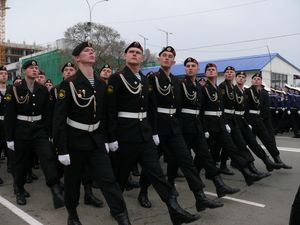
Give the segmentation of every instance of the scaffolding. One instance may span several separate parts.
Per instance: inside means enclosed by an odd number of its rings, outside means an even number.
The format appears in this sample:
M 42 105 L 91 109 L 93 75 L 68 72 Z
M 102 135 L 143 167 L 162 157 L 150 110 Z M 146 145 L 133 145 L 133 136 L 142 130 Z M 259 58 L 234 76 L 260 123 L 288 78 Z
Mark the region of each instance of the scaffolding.
M 5 56 L 5 18 L 7 6 L 6 8 L 6 0 L 0 0 L 0 65 L 4 65 L 6 61 Z

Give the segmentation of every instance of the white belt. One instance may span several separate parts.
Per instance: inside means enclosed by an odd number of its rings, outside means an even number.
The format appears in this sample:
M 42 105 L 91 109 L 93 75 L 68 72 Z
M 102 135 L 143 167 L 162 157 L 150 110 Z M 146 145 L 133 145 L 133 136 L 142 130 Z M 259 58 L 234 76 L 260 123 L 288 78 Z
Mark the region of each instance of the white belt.
M 164 108 L 158 107 L 157 110 L 157 112 L 166 114 L 170 114 L 171 115 L 176 113 L 176 108 Z
M 220 117 L 222 114 L 222 112 L 220 111 L 206 111 L 205 110 L 204 115 L 212 116 L 216 116 Z
M 141 120 L 147 118 L 147 112 L 136 112 L 138 113 L 130 112 L 118 112 L 118 117 L 127 118 L 137 119 Z
M 97 122 L 97 123 L 89 125 L 90 124 L 86 124 L 80 123 L 70 119 L 71 118 L 67 118 L 67 124 L 72 127 L 75 128 L 82 130 L 89 131 L 87 132 L 92 132 L 96 130 L 96 128 L 97 130 L 100 124 L 100 121 Z
M 195 115 L 199 115 L 200 111 L 198 110 L 183 108 L 181 110 L 182 113 L 192 114 Z
M 255 114 L 259 115 L 260 114 L 260 110 L 249 110 L 250 115 L 251 114 Z
M 234 109 L 232 110 L 228 109 L 224 109 L 224 113 L 230 114 L 234 114 L 235 110 Z
M 237 115 L 244 115 L 245 111 L 235 111 L 234 114 Z
M 276 107 L 268 107 L 271 109 L 276 109 Z
M 24 121 L 33 122 L 38 121 L 42 119 L 42 116 L 40 115 L 35 116 L 31 116 L 17 115 L 17 119 L 20 120 Z
M 0 120 L 4 120 L 4 116 L 0 116 Z

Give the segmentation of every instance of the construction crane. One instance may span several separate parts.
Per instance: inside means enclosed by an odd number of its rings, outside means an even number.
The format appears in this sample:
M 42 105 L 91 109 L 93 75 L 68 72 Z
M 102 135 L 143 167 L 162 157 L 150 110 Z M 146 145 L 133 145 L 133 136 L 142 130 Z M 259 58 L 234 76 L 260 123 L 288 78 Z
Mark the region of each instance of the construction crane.
M 4 65 L 6 61 L 5 54 L 5 21 L 6 9 L 8 9 L 8 7 L 6 7 L 6 0 L 0 0 L 0 65 Z

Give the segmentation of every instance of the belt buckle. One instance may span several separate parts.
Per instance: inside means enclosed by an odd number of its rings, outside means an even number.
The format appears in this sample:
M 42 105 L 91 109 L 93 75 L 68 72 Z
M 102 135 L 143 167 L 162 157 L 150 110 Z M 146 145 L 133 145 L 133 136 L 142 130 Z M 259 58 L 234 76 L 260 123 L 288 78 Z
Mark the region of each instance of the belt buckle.
M 173 117 L 172 110 L 172 108 L 169 108 L 169 113 L 170 117 Z
M 141 122 L 143 119 L 143 112 L 138 112 L 138 118 Z
M 34 122 L 34 120 L 32 116 L 27 116 L 27 121 L 30 122 Z
M 94 125 L 88 125 L 88 132 L 92 132 L 94 128 Z

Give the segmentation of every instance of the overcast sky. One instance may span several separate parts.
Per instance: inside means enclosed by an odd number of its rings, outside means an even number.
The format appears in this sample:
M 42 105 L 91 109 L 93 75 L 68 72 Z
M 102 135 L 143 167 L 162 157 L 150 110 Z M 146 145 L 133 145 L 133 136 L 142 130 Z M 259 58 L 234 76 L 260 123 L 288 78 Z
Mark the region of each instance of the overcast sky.
M 138 35 L 140 34 L 148 38 L 146 43 L 151 52 L 156 53 L 166 44 L 166 35 L 157 29 L 162 29 L 171 33 L 169 37 L 169 42 L 177 51 L 177 62 L 183 62 L 186 57 L 191 56 L 197 58 L 199 61 L 268 53 L 267 45 L 271 52 L 277 52 L 300 69 L 300 0 L 295 0 L 110 0 L 106 2 L 102 2 L 96 5 L 92 12 L 92 21 L 111 27 L 118 31 L 126 42 L 139 41 L 143 44 L 143 39 Z M 8 0 L 7 5 L 12 8 L 7 10 L 6 23 L 6 38 L 13 42 L 21 43 L 24 41 L 29 44 L 33 43 L 45 45 L 63 37 L 65 30 L 79 22 L 87 22 L 89 18 L 89 12 L 86 0 Z M 299 34 L 290 36 L 259 41 L 211 47 L 207 46 L 280 36 L 292 34 Z M 88 0 L 93 5 L 98 0 Z

